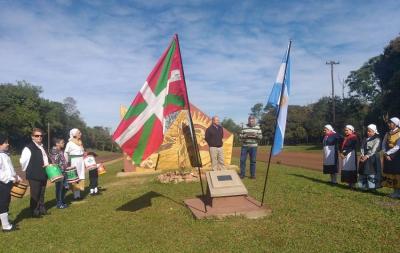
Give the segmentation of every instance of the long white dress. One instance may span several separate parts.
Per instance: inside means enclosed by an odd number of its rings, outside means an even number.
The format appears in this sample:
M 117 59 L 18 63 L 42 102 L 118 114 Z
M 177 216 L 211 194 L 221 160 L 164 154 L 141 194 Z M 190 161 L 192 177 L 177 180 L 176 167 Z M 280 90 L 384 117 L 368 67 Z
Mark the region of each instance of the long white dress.
M 64 154 L 67 161 L 70 161 L 72 167 L 76 167 L 78 176 L 80 180 L 84 180 L 85 178 L 85 168 L 83 158 L 84 150 L 83 146 L 78 145 L 75 143 L 71 141 L 69 141 L 66 146 L 65 151 L 64 149 Z

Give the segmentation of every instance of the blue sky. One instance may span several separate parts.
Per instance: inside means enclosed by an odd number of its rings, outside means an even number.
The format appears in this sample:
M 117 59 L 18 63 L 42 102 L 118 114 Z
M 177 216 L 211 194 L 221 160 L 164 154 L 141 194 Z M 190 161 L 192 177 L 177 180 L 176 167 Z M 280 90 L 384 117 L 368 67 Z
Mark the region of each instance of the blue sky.
M 289 39 L 293 39 L 292 58 L 292 89 L 289 103 L 303 105 L 315 102 L 321 97 L 331 94 L 330 68 L 324 63 L 329 60 L 341 61 L 335 68 L 335 88 L 337 93 L 341 94 L 340 80 L 346 78 L 350 71 L 358 69 L 368 59 L 381 53 L 390 40 L 400 34 L 400 1 L 235 1 L 200 0 L 174 1 L 144 0 L 138 1 L 87 0 L 83 1 L 64 0 L 50 1 L 0 1 L 0 54 L 2 63 L 0 67 L 0 83 L 24 80 L 43 87 L 43 98 L 61 102 L 65 97 L 73 96 L 77 101 L 82 116 L 89 126 L 101 125 L 115 129 L 119 122 L 119 106 L 130 104 L 158 59 L 169 43 L 174 33 L 178 33 L 190 100 L 207 114 L 233 118 L 237 123 L 245 122 L 251 107 L 256 103 L 265 103 L 276 77 L 278 69 Z

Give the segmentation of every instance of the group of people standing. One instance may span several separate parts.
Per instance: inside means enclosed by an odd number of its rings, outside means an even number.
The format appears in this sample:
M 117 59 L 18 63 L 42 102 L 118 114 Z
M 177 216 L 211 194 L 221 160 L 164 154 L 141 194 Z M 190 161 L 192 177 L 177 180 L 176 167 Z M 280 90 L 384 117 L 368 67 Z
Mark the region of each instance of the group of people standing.
M 61 138 L 53 138 L 53 146 L 50 152 L 46 151 L 42 143 L 43 137 L 43 131 L 38 128 L 34 128 L 31 133 L 31 141 L 24 147 L 19 161 L 21 165 L 22 170 L 25 174 L 30 187 L 30 209 L 32 217 L 36 218 L 40 218 L 44 215 L 49 214 L 44 204 L 45 194 L 48 177 L 45 171 L 46 166 L 53 164 L 58 165 L 61 170 L 64 177 L 62 181 L 55 182 L 57 208 L 62 209 L 67 208 L 65 201 L 65 195 L 69 188 L 72 190 L 75 201 L 82 200 L 81 193 L 84 189 L 85 183 L 85 171 L 84 158 L 85 152 L 81 138 L 82 134 L 77 128 L 70 130 L 70 137 L 64 151 L 65 141 Z M 4 135 L 0 135 L 0 218 L 2 226 L 2 230 L 5 232 L 16 230 L 16 226 L 9 222 L 8 216 L 9 206 L 11 198 L 11 190 L 14 184 L 23 180 L 17 175 L 7 152 L 9 148 L 8 137 Z M 97 183 L 97 169 L 89 171 L 90 187 L 90 195 L 96 195 L 99 193 Z M 76 168 L 78 178 L 78 182 L 69 185 L 67 181 L 66 171 L 71 168 Z
M 242 145 L 240 157 L 240 172 L 239 176 L 243 179 L 246 174 L 246 162 L 248 155 L 250 159 L 250 179 L 255 179 L 256 163 L 256 159 L 258 143 L 262 138 L 262 132 L 260 126 L 256 124 L 256 120 L 255 116 L 251 115 L 248 118 L 248 123 L 242 129 L 239 135 Z M 209 150 L 212 170 L 220 170 L 224 169 L 223 141 L 223 127 L 219 124 L 219 120 L 218 116 L 213 116 L 211 124 L 207 129 L 205 133 L 205 139 L 209 147 Z
M 367 126 L 366 136 L 359 146 L 359 140 L 352 125 L 346 125 L 344 129 L 344 137 L 337 133 L 330 124 L 324 126 L 323 150 L 324 152 L 323 167 L 323 174 L 330 174 L 330 183 L 337 184 L 337 174 L 341 168 L 341 181 L 347 183 L 350 188 L 358 188 L 364 190 L 375 190 L 383 186 L 393 188 L 394 190 L 390 197 L 395 198 L 400 198 L 400 118 L 394 117 L 388 121 L 389 130 L 385 135 L 382 142 L 375 124 L 371 124 Z M 381 164 L 381 150 L 383 154 L 383 170 Z M 360 159 L 357 158 L 358 147 L 360 147 Z

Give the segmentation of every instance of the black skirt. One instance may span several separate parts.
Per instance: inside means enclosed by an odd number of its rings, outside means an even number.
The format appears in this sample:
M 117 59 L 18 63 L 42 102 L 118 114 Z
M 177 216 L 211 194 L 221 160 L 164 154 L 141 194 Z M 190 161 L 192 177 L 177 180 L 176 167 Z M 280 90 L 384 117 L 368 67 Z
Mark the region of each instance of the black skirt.
M 391 159 L 391 161 L 386 160 L 386 158 L 384 158 L 384 161 L 383 172 L 387 174 L 392 174 L 399 175 L 400 173 L 400 151 L 398 151 L 394 154 L 390 155 Z

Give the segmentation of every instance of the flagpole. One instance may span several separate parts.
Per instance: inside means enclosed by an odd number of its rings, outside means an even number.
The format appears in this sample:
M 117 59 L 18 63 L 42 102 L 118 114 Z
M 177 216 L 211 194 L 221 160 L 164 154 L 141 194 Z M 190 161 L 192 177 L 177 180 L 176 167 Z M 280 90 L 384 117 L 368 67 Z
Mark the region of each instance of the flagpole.
M 178 34 L 175 34 L 177 44 L 177 48 L 179 52 L 180 59 L 182 66 L 182 77 L 184 81 L 185 88 L 187 101 L 188 106 L 189 120 L 190 126 L 192 130 L 192 135 L 193 143 L 196 155 L 196 159 L 197 165 L 201 165 L 201 159 L 198 147 L 196 135 L 193 132 L 194 131 L 195 131 L 191 114 L 189 98 L 187 89 L 186 84 L 186 82 L 183 67 L 183 63 L 181 55 L 179 43 Z M 207 212 L 206 202 L 203 184 L 201 174 L 201 170 L 199 166 L 197 167 L 199 176 L 203 200 L 205 212 Z
M 273 136 L 275 137 L 276 131 L 276 129 L 278 124 L 279 114 L 280 114 L 282 98 L 284 93 L 285 83 L 286 73 L 288 61 L 290 53 L 291 45 L 292 41 L 290 40 L 289 42 L 286 59 L 286 64 L 283 79 L 281 90 L 277 115 L 275 121 L 274 131 L 274 135 Z M 275 138 L 272 141 L 271 149 L 270 150 L 268 162 L 265 179 L 264 184 L 262 197 L 261 206 L 263 206 L 264 202 L 264 198 L 266 189 L 268 176 L 269 172 L 270 164 L 272 155 L 272 151 L 275 143 L 274 142 Z

